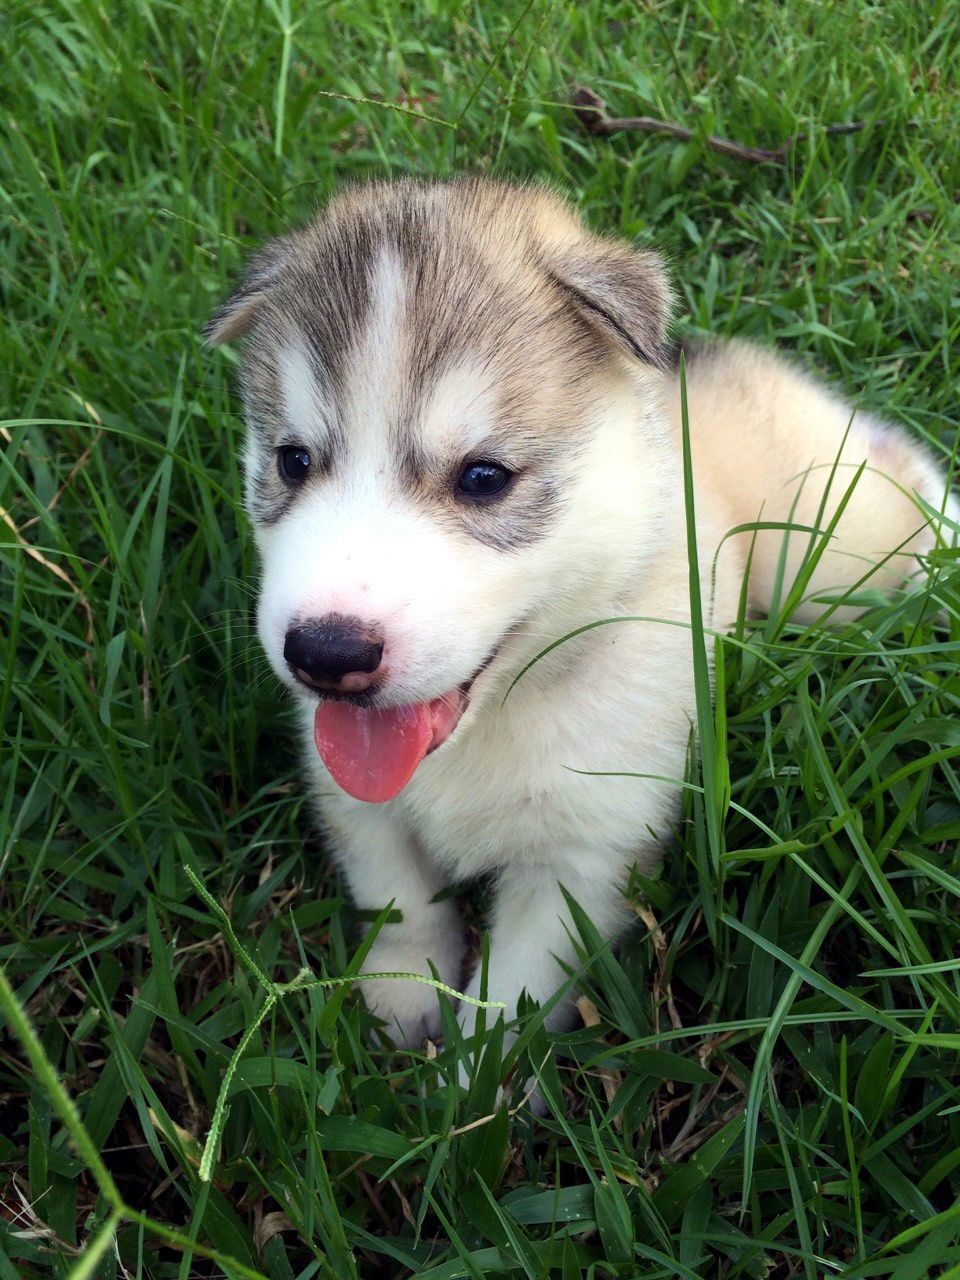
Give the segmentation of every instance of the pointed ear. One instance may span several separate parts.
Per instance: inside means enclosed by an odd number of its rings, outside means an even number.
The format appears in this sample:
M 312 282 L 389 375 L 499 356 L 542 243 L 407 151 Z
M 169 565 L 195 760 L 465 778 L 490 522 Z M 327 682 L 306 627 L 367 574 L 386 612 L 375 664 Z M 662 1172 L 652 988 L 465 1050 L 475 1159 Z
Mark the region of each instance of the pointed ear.
M 550 256 L 548 268 L 553 279 L 564 290 L 582 318 L 623 352 L 661 370 L 669 366 L 667 335 L 673 297 L 664 263 L 654 251 L 633 249 L 625 244 L 590 235 L 585 239 L 555 249 Z
M 290 241 L 285 237 L 267 242 L 248 262 L 239 287 L 217 310 L 203 329 L 203 338 L 208 345 L 214 346 L 231 341 L 247 332 L 255 314 L 266 298 L 290 255 Z

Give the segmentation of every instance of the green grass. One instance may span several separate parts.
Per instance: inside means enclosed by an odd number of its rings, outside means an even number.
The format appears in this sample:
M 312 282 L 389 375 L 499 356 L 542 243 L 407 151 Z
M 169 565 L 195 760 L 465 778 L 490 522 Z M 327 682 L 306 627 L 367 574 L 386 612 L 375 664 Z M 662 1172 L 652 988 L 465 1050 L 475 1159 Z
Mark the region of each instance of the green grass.
M 251 636 L 253 555 L 241 507 L 235 357 L 202 350 L 196 334 L 252 244 L 304 217 L 343 181 L 376 173 L 443 174 L 469 166 L 547 178 L 570 190 L 594 225 L 662 246 L 679 275 L 684 327 L 780 342 L 950 455 L 957 442 L 960 45 L 953 6 L 714 0 L 650 3 L 345 3 L 4 1 L 0 162 L 0 508 L 0 899 L 5 1033 L 0 1048 L 0 1278 L 78 1275 L 112 1277 L 558 1277 L 960 1277 L 960 718 L 960 573 L 948 553 L 933 558 L 928 585 L 843 632 L 766 623 L 718 645 L 718 710 L 700 715 L 704 743 L 659 878 L 632 886 L 639 930 L 613 955 L 581 917 L 587 1026 L 550 1038 L 531 1014 L 514 1051 L 517 1082 L 539 1071 L 549 1117 L 497 1110 L 500 1046 L 495 1034 L 466 1094 L 448 1085 L 460 1048 L 452 1018 L 437 1056 L 388 1053 L 353 987 L 296 981 L 347 974 L 357 962 L 355 923 L 313 830 L 277 689 Z M 590 83 L 618 114 L 653 114 L 759 146 L 807 131 L 788 169 L 752 166 L 654 136 L 586 137 L 563 103 L 575 82 Z M 852 136 L 824 137 L 820 126 L 857 120 L 881 123 Z

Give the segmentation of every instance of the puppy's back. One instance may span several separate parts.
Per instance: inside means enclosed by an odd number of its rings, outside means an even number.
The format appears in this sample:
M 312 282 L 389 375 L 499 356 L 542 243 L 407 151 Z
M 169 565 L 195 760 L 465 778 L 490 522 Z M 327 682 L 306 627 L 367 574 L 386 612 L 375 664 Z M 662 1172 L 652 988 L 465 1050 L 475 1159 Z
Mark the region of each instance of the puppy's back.
M 796 615 L 801 622 L 815 619 L 825 608 L 810 597 L 838 594 L 857 583 L 877 565 L 865 587 L 894 588 L 916 569 L 916 555 L 933 547 L 936 536 L 914 494 L 942 511 L 947 493 L 946 479 L 924 448 L 900 430 L 854 408 L 777 354 L 740 342 L 710 344 L 688 351 L 685 375 L 697 498 L 721 508 L 728 527 L 762 520 L 825 528 L 837 511 L 862 464 L 866 464 L 850 494 L 828 548 L 814 571 Z M 758 533 L 752 559 L 749 596 L 751 607 L 763 611 L 773 608 L 785 534 L 771 530 Z M 788 591 L 810 546 L 810 534 L 789 534 L 782 592 Z M 729 541 L 740 543 L 736 558 L 731 544 L 721 555 L 721 565 L 734 572 L 754 534 L 747 533 Z M 679 377 L 670 390 L 671 417 L 676 431 L 681 427 Z M 960 503 L 951 495 L 945 513 L 955 521 L 960 513 Z M 853 616 L 858 610 L 841 608 L 835 617 Z

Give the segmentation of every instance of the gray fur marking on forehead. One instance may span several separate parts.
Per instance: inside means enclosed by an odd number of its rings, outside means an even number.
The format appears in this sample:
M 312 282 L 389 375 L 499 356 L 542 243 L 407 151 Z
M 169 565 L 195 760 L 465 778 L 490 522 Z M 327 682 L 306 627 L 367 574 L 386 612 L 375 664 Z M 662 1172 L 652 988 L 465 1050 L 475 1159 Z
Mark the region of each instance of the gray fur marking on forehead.
M 403 183 L 348 193 L 332 203 L 326 215 L 299 237 L 296 251 L 287 258 L 272 297 L 274 313 L 291 317 L 338 388 L 342 387 L 351 350 L 360 342 L 369 316 L 378 265 L 387 253 L 401 264 L 406 283 L 409 344 L 406 354 L 408 383 L 418 395 L 442 366 L 472 350 L 502 353 L 508 345 L 562 347 L 573 372 L 580 358 L 598 359 L 596 334 L 575 323 L 575 310 L 539 261 L 527 193 L 490 184 L 457 184 L 423 187 Z M 514 217 L 509 227 L 504 222 L 506 206 Z
M 250 332 L 249 363 L 268 354 L 270 330 L 292 318 L 306 334 L 322 365 L 337 382 L 342 380 L 342 356 L 354 343 L 367 313 L 374 262 L 385 249 L 398 254 L 409 275 L 415 308 L 429 315 L 429 323 L 413 327 L 410 378 L 424 378 L 464 342 L 563 344 L 569 361 L 604 359 L 612 347 L 663 370 L 666 364 L 665 332 L 672 294 L 658 255 L 592 234 L 565 203 L 544 189 L 477 178 L 460 178 L 438 184 L 406 180 L 349 188 L 336 196 L 313 224 L 271 243 L 253 259 L 241 288 L 222 308 L 208 328 L 208 340 L 219 343 Z

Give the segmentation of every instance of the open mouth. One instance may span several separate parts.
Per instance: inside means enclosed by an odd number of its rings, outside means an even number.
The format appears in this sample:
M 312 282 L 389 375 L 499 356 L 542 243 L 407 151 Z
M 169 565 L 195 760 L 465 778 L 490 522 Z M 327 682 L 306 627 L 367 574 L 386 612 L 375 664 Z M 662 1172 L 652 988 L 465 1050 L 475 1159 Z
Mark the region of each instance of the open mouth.
M 428 702 L 397 707 L 375 708 L 352 701 L 323 699 L 317 707 L 314 720 L 314 739 L 319 753 L 333 780 L 352 798 L 371 803 L 383 803 L 395 797 L 408 783 L 424 758 L 450 738 L 467 708 L 473 684 L 495 659 L 502 645 L 502 639 L 469 679 L 454 689 Z

